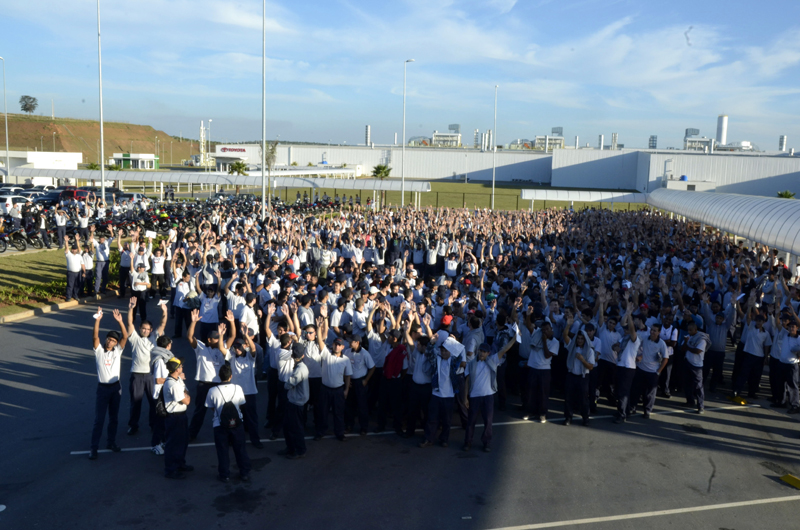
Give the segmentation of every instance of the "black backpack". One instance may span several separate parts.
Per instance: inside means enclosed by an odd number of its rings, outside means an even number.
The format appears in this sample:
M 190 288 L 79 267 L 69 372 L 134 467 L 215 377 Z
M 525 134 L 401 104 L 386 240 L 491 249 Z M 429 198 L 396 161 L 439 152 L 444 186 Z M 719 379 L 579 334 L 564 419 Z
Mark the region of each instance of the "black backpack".
M 220 426 L 229 430 L 234 430 L 241 425 L 241 420 L 238 409 L 231 401 L 226 401 L 222 407 L 220 414 Z
M 160 418 L 166 418 L 169 414 L 166 408 L 163 391 L 163 386 L 159 393 L 159 395 L 156 401 L 155 410 L 156 416 Z

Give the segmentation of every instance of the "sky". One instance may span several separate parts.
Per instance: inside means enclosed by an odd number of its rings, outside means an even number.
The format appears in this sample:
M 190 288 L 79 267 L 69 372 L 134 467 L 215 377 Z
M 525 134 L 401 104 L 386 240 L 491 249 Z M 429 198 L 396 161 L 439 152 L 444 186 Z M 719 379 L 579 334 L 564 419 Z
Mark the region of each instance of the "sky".
M 601 133 L 609 144 L 613 131 L 626 147 L 647 147 L 649 135 L 657 135 L 659 148 L 681 146 L 685 128 L 699 128 L 701 136 L 715 136 L 717 115 L 729 115 L 728 141 L 750 140 L 765 151 L 776 151 L 780 134 L 789 136 L 788 146 L 800 148 L 800 27 L 793 2 L 774 1 L 762 7 L 736 0 L 649 2 L 618 0 L 395 0 L 390 2 L 321 0 L 295 1 L 269 0 L 267 4 L 266 101 L 268 139 L 363 144 L 365 125 L 371 125 L 373 142 L 386 145 L 402 134 L 404 60 L 415 59 L 407 65 L 406 138 L 447 130 L 449 124 L 460 123 L 464 143 L 471 144 L 474 129 L 493 129 L 495 85 L 497 89 L 497 139 L 502 143 L 549 133 L 552 127 L 562 126 L 567 143 L 596 146 Z M 200 121 L 212 119 L 212 140 L 243 141 L 261 139 L 262 2 L 211 0 L 141 0 L 101 2 L 104 119 L 149 124 L 170 134 L 198 138 Z M 37 114 L 49 114 L 51 98 L 58 116 L 93 119 L 98 117 L 97 3 L 89 0 L 0 0 L 4 22 L 0 40 L 0 54 L 6 61 L 9 111 L 18 112 L 20 95 L 36 96 L 41 104 Z

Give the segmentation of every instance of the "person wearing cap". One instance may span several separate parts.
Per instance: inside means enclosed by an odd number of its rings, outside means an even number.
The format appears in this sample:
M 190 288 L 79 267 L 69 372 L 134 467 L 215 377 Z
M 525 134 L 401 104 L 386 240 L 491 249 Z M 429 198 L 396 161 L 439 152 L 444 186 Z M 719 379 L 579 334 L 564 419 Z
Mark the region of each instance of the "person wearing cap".
M 151 266 L 152 282 L 153 286 L 150 290 L 150 296 L 154 296 L 156 290 L 158 291 L 160 298 L 166 297 L 166 258 L 164 254 L 166 243 L 163 239 L 150 257 Z
M 711 392 L 715 391 L 717 386 L 723 384 L 723 368 L 727 343 L 727 336 L 734 319 L 736 302 L 735 297 L 731 298 L 731 303 L 727 305 L 724 311 L 713 311 L 709 305 L 709 293 L 702 293 L 701 313 L 705 324 L 705 332 L 711 340 L 711 344 L 704 357 L 703 377 Z M 714 309 L 719 309 L 718 305 L 714 303 Z
M 243 424 L 241 407 L 246 401 L 245 396 L 240 386 L 232 382 L 232 367 L 224 363 L 219 369 L 219 375 L 220 383 L 209 390 L 205 402 L 205 407 L 214 410 L 213 421 L 214 439 L 218 460 L 218 480 L 224 483 L 230 482 L 230 464 L 229 449 L 233 450 L 240 476 L 241 482 L 249 482 L 250 478 L 251 463 L 246 451 L 245 438 L 245 430 Z M 239 417 L 239 422 L 233 427 L 221 424 L 221 417 L 223 409 L 229 403 L 234 406 Z M 239 345 L 242 350 L 244 346 L 240 341 Z
M 503 362 L 504 357 L 514 344 L 511 340 L 496 353 L 492 354 L 492 347 L 486 343 L 482 343 L 477 349 L 477 354 L 467 361 L 465 372 L 465 378 L 464 393 L 470 396 L 465 400 L 468 408 L 468 418 L 465 432 L 464 451 L 469 451 L 471 448 L 478 416 L 480 414 L 484 424 L 484 429 L 481 438 L 484 452 L 489 452 L 492 438 L 492 431 L 494 404 L 494 395 L 497 391 L 497 383 L 496 378 L 498 365 Z
M 667 345 L 660 337 L 662 325 L 658 322 L 654 322 L 650 327 L 638 332 L 642 343 L 639 353 L 636 358 L 636 367 L 627 416 L 634 415 L 637 403 L 642 402 L 644 406 L 643 419 L 649 419 L 655 403 L 658 381 L 661 373 L 667 365 L 668 361 Z
M 255 377 L 256 372 L 257 350 L 256 345 L 252 339 L 249 330 L 243 322 L 240 326 L 240 331 L 231 349 L 232 357 L 230 363 L 232 371 L 232 382 L 241 388 L 245 398 L 245 403 L 243 413 L 244 430 L 250 437 L 252 445 L 259 449 L 263 448 L 258 432 L 257 403 L 258 394 Z
M 304 362 L 304 350 L 301 346 L 292 350 L 291 359 L 283 360 L 283 369 L 285 373 L 284 389 L 286 393 L 286 403 L 283 418 L 283 426 L 286 448 L 278 453 L 289 459 L 296 459 L 303 458 L 306 453 L 306 447 L 304 434 L 305 414 L 304 409 L 310 398 L 310 393 L 308 379 L 308 368 Z
M 788 407 L 788 414 L 796 414 L 800 412 L 800 337 L 797 333 L 800 326 L 800 320 L 790 303 L 786 308 L 789 317 L 785 323 L 782 319 L 777 319 L 776 326 L 777 334 L 775 338 L 775 343 L 780 343 L 779 366 L 778 374 L 781 388 L 785 389 L 785 403 L 776 403 L 772 406 L 783 407 Z
M 120 331 L 108 331 L 105 341 L 101 343 L 99 335 L 100 322 L 103 316 L 102 308 L 98 308 L 98 312 L 94 315 L 95 321 L 93 331 L 93 352 L 95 357 L 98 380 L 95 403 L 95 418 L 92 433 L 89 460 L 97 459 L 100 440 L 107 412 L 109 419 L 107 433 L 107 448 L 114 452 L 122 451 L 116 443 L 116 437 L 118 422 L 118 415 L 121 398 L 120 371 L 122 353 L 127 341 L 127 332 L 120 312 L 115 309 L 112 314 L 114 319 L 119 325 Z
M 219 279 L 221 275 L 220 271 L 216 271 L 214 277 L 217 279 L 217 284 L 208 283 L 202 288 L 199 281 L 202 271 L 195 279 L 195 285 L 200 301 L 200 336 L 201 340 L 205 340 L 210 332 L 217 328 L 219 324 L 219 307 L 221 299 L 220 295 L 217 291 L 216 286 L 219 282 Z
M 437 434 L 442 447 L 448 447 L 451 421 L 454 405 L 454 399 L 456 388 L 456 373 L 460 365 L 460 357 L 454 355 L 444 344 L 449 335 L 446 331 L 440 331 L 427 346 L 425 355 L 432 369 L 432 393 L 428 410 L 428 422 L 425 433 L 426 437 L 424 441 L 419 444 L 420 449 L 432 446 Z M 441 426 L 441 434 L 437 433 Z
M 598 321 L 598 338 L 600 342 L 598 365 L 598 390 L 609 402 L 612 406 L 616 404 L 616 390 L 614 386 L 616 373 L 617 353 L 613 347 L 621 340 L 622 336 L 618 329 L 618 320 L 615 314 L 605 315 L 606 304 L 611 299 L 603 287 L 599 292 L 598 296 L 601 300 L 601 304 L 597 313 Z
M 618 357 L 615 374 L 616 378 L 615 382 L 617 395 L 617 413 L 613 423 L 623 423 L 627 421 L 628 413 L 633 407 L 632 397 L 633 382 L 636 371 L 636 361 L 642 342 L 637 332 L 632 315 L 634 307 L 626 291 L 625 298 L 627 305 L 626 313 L 621 320 L 623 325 L 627 324 L 626 332 L 621 341 L 615 345 Z
M 137 308 L 141 321 L 147 320 L 147 292 L 151 285 L 149 277 L 146 271 L 146 265 L 140 262 L 135 265 L 135 270 L 132 271 L 130 276 L 131 286 L 133 294 L 136 299 L 136 303 L 134 309 L 134 316 Z
M 166 367 L 168 374 L 162 389 L 163 397 L 167 416 L 164 420 L 165 426 L 164 458 L 165 470 L 165 477 L 169 479 L 180 479 L 185 478 L 184 472 L 194 471 L 192 466 L 186 464 L 186 454 L 188 447 L 188 421 L 186 412 L 191 400 L 189 393 L 185 385 L 185 376 L 182 363 L 178 358 L 174 357 L 166 362 Z
M 138 432 L 143 398 L 147 399 L 149 407 L 149 427 L 154 430 L 155 418 L 155 399 L 153 395 L 153 382 L 150 363 L 152 350 L 155 348 L 157 339 L 163 335 L 167 320 L 167 308 L 165 304 L 161 304 L 162 316 L 160 324 L 156 330 L 149 320 L 142 320 L 138 334 L 134 324 L 135 309 L 138 302 L 136 297 L 131 297 L 129 303 L 129 308 L 127 318 L 127 328 L 132 357 L 131 374 L 129 385 L 130 405 L 130 415 L 127 434 L 132 436 Z
M 749 298 L 747 306 L 746 325 L 742 336 L 743 348 L 743 356 L 740 369 L 734 382 L 733 391 L 734 398 L 739 398 L 746 384 L 748 387 L 748 398 L 755 398 L 758 390 L 766 358 L 769 354 L 773 342 L 769 332 L 764 328 L 765 318 L 761 313 L 755 314 L 755 293 L 753 292 Z
M 359 422 L 361 435 L 366 435 L 369 422 L 368 397 L 368 385 L 375 372 L 375 365 L 369 351 L 361 347 L 361 339 L 354 335 L 349 337 L 349 345 L 345 350 L 344 355 L 350 360 L 352 370 L 351 383 L 352 391 L 346 404 L 345 413 L 345 425 L 347 430 L 353 430 L 357 414 Z
M 191 321 L 187 334 L 188 343 L 195 351 L 197 364 L 195 378 L 197 384 L 195 398 L 195 406 L 189 430 L 190 441 L 196 439 L 203 424 L 206 412 L 205 400 L 211 388 L 219 384 L 219 368 L 230 359 L 229 349 L 232 345 L 237 335 L 232 312 L 228 310 L 226 317 L 227 324 L 218 324 L 216 329 L 209 332 L 205 343 L 195 338 L 195 327 L 200 318 L 200 310 L 193 310 L 191 314 Z M 225 334 L 230 329 L 230 335 L 226 341 Z
M 530 353 L 527 364 L 528 370 L 529 413 L 522 418 L 526 420 L 536 419 L 540 423 L 546 423 L 546 417 L 549 406 L 551 379 L 551 365 L 552 357 L 559 354 L 560 344 L 556 338 L 552 324 L 548 321 L 544 321 L 541 326 L 532 335 L 530 341 Z M 502 314 L 498 319 L 498 328 L 502 322 Z M 513 337 L 507 342 L 514 342 Z M 497 347 L 497 342 L 492 346 Z
M 65 235 L 64 240 L 66 247 L 65 252 L 65 256 L 67 264 L 67 284 L 65 296 L 67 301 L 74 299 L 78 299 L 80 295 L 81 280 L 85 272 L 85 265 L 81 253 L 79 238 L 76 237 L 74 244 L 70 246 L 69 237 Z
M 320 423 L 316 428 L 315 441 L 321 440 L 327 430 L 329 409 L 333 408 L 334 424 L 334 432 L 338 440 L 346 441 L 344 429 L 344 413 L 345 403 L 350 390 L 352 367 L 349 359 L 343 355 L 345 344 L 344 339 L 338 338 L 333 342 L 333 354 L 328 350 L 321 337 L 326 335 L 328 326 L 322 313 L 317 322 L 317 329 L 315 335 L 317 349 L 306 347 L 304 354 L 321 364 L 322 382 L 319 399 L 315 406 L 319 407 Z M 304 342 L 312 342 L 309 336 Z M 298 325 L 297 320 L 294 325 Z
M 279 380 L 279 370 L 283 352 L 282 345 L 283 336 L 286 335 L 288 344 L 291 340 L 287 332 L 291 329 L 291 321 L 287 318 L 280 318 L 273 333 L 273 320 L 276 310 L 275 303 L 269 303 L 266 307 L 266 318 L 264 326 L 266 353 L 268 362 L 267 379 L 268 391 L 266 423 L 265 428 L 272 429 L 272 436 L 276 439 L 282 425 L 282 416 L 284 408 L 284 401 L 281 397 L 281 386 Z
M 113 241 L 113 237 L 107 239 L 106 236 L 101 234 L 97 242 L 92 238 L 92 243 L 96 265 L 94 290 L 97 295 L 105 294 L 109 277 L 109 272 L 110 254 L 111 250 L 110 246 Z M 92 231 L 94 234 L 94 226 Z
M 133 254 L 130 249 L 130 244 L 122 242 L 122 230 L 120 229 L 117 233 L 118 252 L 120 253 L 119 274 L 118 278 L 119 290 L 118 298 L 123 299 L 127 293 L 127 285 L 130 280 L 130 276 Z
M 90 249 L 94 243 L 93 234 L 92 234 L 83 248 L 81 256 L 83 261 L 84 271 L 80 283 L 79 289 L 78 289 L 82 296 L 91 296 L 93 293 L 94 281 L 93 283 L 94 265 L 94 260 Z M 100 298 L 99 293 L 96 299 Z
M 698 414 L 702 414 L 704 409 L 703 366 L 705 353 L 710 344 L 710 338 L 705 333 L 698 331 L 698 326 L 696 321 L 692 319 L 688 321 L 687 328 L 687 333 L 684 337 L 684 347 L 686 354 L 684 359 L 685 365 L 685 374 L 684 378 L 685 388 L 686 406 L 690 408 L 697 408 Z

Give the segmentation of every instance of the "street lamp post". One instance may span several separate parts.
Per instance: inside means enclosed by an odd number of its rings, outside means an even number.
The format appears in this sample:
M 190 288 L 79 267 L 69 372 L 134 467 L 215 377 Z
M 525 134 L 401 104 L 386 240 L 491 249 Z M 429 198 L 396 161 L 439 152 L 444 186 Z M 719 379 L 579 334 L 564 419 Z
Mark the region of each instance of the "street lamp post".
M 56 151 L 55 146 L 55 137 L 56 133 L 55 130 L 52 134 L 53 144 L 53 152 L 55 152 Z
M 209 122 L 208 131 L 208 149 L 207 153 L 208 159 L 209 164 L 210 164 L 211 156 L 211 126 L 212 118 L 207 121 Z
M 404 74 L 403 97 L 403 141 L 401 159 L 401 207 L 404 207 L 405 190 L 404 171 L 404 161 L 406 138 L 406 77 L 407 64 L 410 62 L 415 62 L 414 58 L 404 61 Z
M 101 47 L 100 16 L 100 0 L 97 0 L 97 18 L 98 40 L 98 63 L 99 85 L 99 113 L 100 135 L 100 157 L 101 161 L 100 165 L 101 177 L 101 196 L 103 201 L 105 201 L 105 175 L 103 159 L 104 159 L 104 139 L 103 116 L 102 66 Z
M 0 57 L 3 62 L 3 86 L 4 104 L 5 126 L 6 155 L 6 171 L 7 181 L 10 181 L 10 167 L 9 144 L 8 125 L 7 110 L 6 87 L 6 83 L 5 62 L 4 58 Z
M 491 207 L 493 211 L 495 208 L 495 184 L 496 162 L 497 134 L 497 93 L 499 85 L 495 85 L 495 92 L 494 115 L 494 128 L 492 137 L 493 143 L 493 158 L 492 181 L 492 192 Z
M 40 138 L 40 149 L 43 153 L 43 135 L 41 135 Z
M 262 147 L 261 158 L 262 186 L 261 217 L 263 223 L 265 219 L 267 201 L 266 200 L 267 189 L 266 174 L 266 0 L 263 0 L 262 23 Z M 269 202 L 271 209 L 271 199 Z

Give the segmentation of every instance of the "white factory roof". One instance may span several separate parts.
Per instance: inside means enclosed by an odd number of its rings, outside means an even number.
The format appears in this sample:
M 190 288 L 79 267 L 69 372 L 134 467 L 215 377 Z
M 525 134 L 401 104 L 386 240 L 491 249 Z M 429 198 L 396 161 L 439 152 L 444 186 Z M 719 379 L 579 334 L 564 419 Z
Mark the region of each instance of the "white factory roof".
M 590 202 L 640 203 L 647 203 L 647 195 L 643 193 L 627 192 L 582 191 L 576 190 L 525 189 L 521 193 L 521 199 L 528 200 Z

